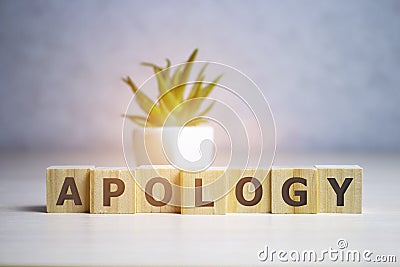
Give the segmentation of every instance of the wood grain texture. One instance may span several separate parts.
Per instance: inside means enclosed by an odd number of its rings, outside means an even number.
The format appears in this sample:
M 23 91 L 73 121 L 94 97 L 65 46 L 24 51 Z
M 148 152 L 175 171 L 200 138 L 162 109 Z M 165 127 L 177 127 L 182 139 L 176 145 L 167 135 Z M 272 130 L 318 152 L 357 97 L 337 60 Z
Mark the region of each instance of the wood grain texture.
M 180 174 L 179 170 L 167 165 L 154 165 L 152 166 L 139 166 L 136 170 L 136 180 L 137 184 L 136 193 L 136 205 L 138 213 L 181 213 L 180 202 Z M 145 192 L 147 185 L 148 196 L 147 198 Z M 173 205 L 170 203 L 176 203 L 179 205 Z M 167 181 L 163 181 L 159 178 L 168 180 Z
M 94 168 L 94 166 L 49 166 L 46 171 L 46 192 L 47 212 L 52 213 L 78 213 L 89 212 L 89 184 L 90 170 Z M 58 201 L 63 202 L 57 204 Z
M 285 213 L 292 214 L 297 213 L 301 214 L 306 213 L 317 213 L 318 203 L 318 198 L 317 194 L 318 186 L 316 176 L 316 168 L 301 167 L 297 168 L 276 167 L 272 167 L 271 174 L 271 209 L 272 213 Z M 290 205 L 284 201 L 283 195 L 285 190 L 283 189 L 285 184 L 288 185 L 288 180 L 292 178 L 298 178 L 305 179 L 306 185 L 296 182 L 290 185 L 288 189 L 290 199 L 296 202 L 300 202 L 301 198 L 306 199 L 305 205 L 297 206 Z M 306 191 L 306 198 L 303 196 L 294 195 L 297 194 L 304 194 Z
M 266 169 L 231 169 L 226 172 L 227 182 L 230 189 L 227 199 L 227 213 L 267 213 L 271 212 L 271 180 L 270 171 Z M 258 189 L 254 188 L 258 183 L 262 186 Z M 255 178 L 257 181 L 250 182 L 250 178 Z M 244 198 L 241 203 L 238 199 Z M 257 200 L 259 202 L 255 204 Z
M 319 182 L 319 212 L 324 213 L 362 213 L 362 168 L 357 165 L 316 165 L 317 171 L 317 178 Z M 332 182 L 344 190 L 338 194 L 343 196 L 342 198 L 336 193 L 332 185 Z M 329 181 L 332 177 L 334 180 Z M 347 178 L 348 182 L 345 182 Z
M 127 168 L 96 168 L 91 171 L 90 182 L 90 213 L 112 214 L 131 213 L 136 213 L 135 196 L 135 186 L 134 178 L 131 173 Z
M 226 177 L 223 169 L 217 168 L 211 168 L 201 172 L 194 173 L 181 171 L 180 175 L 182 188 L 181 195 L 181 214 L 226 214 L 227 207 L 227 188 Z M 201 182 L 201 186 L 196 186 L 196 180 Z

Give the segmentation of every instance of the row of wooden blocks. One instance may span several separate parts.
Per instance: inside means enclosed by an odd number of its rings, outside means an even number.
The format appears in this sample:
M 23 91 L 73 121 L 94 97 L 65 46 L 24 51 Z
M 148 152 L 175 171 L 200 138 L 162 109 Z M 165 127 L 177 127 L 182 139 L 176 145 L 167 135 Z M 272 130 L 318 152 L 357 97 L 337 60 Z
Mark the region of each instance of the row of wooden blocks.
M 75 213 L 84 212 L 110 214 L 115 213 L 166 213 L 199 214 L 255 213 L 362 213 L 362 168 L 357 165 L 317 165 L 313 167 L 300 167 L 296 168 L 274 167 L 270 169 L 233 169 L 225 171 L 221 168 L 213 168 L 197 173 L 180 171 L 170 166 L 159 166 L 141 166 L 134 170 L 130 170 L 126 168 L 96 168 L 92 166 L 52 166 L 46 169 L 46 183 L 47 212 L 56 213 Z M 207 186 L 214 182 L 213 187 Z

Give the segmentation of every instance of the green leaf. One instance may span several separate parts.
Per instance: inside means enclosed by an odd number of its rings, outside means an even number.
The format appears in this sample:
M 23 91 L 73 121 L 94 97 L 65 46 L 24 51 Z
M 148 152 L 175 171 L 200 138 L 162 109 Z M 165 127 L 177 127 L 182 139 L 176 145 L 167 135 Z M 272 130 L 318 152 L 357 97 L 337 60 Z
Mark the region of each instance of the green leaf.
M 201 69 L 199 73 L 197 78 L 201 78 L 199 77 L 204 76 L 204 74 L 205 70 L 208 65 L 208 63 L 205 63 L 203 67 Z
M 217 101 L 213 101 L 205 110 L 198 115 L 199 117 L 204 116 L 211 110 L 216 102 Z
M 222 76 L 222 74 L 221 74 L 210 83 L 201 90 L 200 89 L 196 95 L 196 97 L 206 97 L 211 93 L 214 88 L 218 83 Z
M 160 72 L 156 72 L 156 69 L 154 66 L 154 70 L 156 73 L 155 75 L 157 79 L 158 83 L 159 95 L 162 95 L 166 89 L 166 86 L 162 77 L 162 75 L 160 75 Z M 160 113 L 164 114 L 163 117 L 166 117 L 168 113 L 168 108 L 164 102 L 162 101 L 154 103 L 155 102 L 151 100 L 151 103 L 152 101 L 153 105 L 157 105 L 159 102 L 159 107 Z
M 220 75 L 210 83 L 203 88 L 200 86 L 193 87 L 193 88 L 190 95 L 189 94 L 188 100 L 191 99 L 198 99 L 191 104 L 188 112 L 191 114 L 195 114 L 200 107 L 203 101 L 212 91 L 222 76 L 223 75 Z M 200 84 L 201 86 L 203 82 L 194 84 L 196 85 Z
M 187 61 L 187 62 L 191 62 L 195 60 L 196 57 L 198 52 L 198 48 L 196 48 L 192 53 Z
M 169 85 L 171 85 L 170 70 L 171 65 L 171 61 L 167 58 L 166 59 L 167 64 L 166 66 L 163 70 L 163 76 L 165 80 L 166 80 Z
M 127 78 L 122 78 L 122 80 L 130 86 L 132 91 L 133 91 L 134 95 L 138 90 L 137 86 L 133 83 L 133 82 L 129 76 L 125 77 Z
M 179 85 L 179 83 L 178 85 L 180 77 L 182 66 L 183 68 L 183 65 L 179 65 L 176 69 L 173 75 L 172 76 L 171 82 L 171 86 L 175 86 Z
M 197 94 L 198 90 L 202 89 L 201 88 L 202 83 L 205 78 L 204 73 L 205 70 L 208 65 L 208 63 L 206 63 L 201 69 L 197 77 L 195 82 L 192 87 L 192 90 L 191 90 L 189 95 L 187 99 L 189 99 L 194 98 Z
M 186 83 L 191 71 L 193 64 L 190 62 L 193 62 L 195 59 L 197 55 L 198 51 L 198 49 L 195 49 L 192 53 L 184 66 L 184 68 L 180 77 L 179 83 L 181 84 L 185 84 Z M 182 101 L 183 97 L 184 89 L 185 91 L 185 86 L 181 86 L 175 93 L 175 94 L 178 99 L 178 100 Z
M 203 81 L 205 77 L 203 76 L 196 79 L 197 80 L 193 83 L 192 90 L 191 90 L 189 95 L 187 99 L 188 100 L 194 98 L 195 98 L 198 93 L 199 90 L 201 90 L 201 88 Z
M 191 85 L 186 85 L 190 76 L 194 62 L 198 52 L 196 48 L 189 57 L 185 64 L 179 65 L 174 71 L 170 71 L 171 61 L 166 57 L 166 67 L 161 67 L 155 64 L 146 62 L 140 63 L 144 66 L 151 67 L 157 79 L 159 94 L 159 98 L 154 101 L 141 91 L 137 87 L 129 77 L 123 79 L 131 88 L 135 96 L 135 100 L 141 109 L 145 112 L 147 116 L 140 116 L 126 115 L 126 118 L 141 126 L 154 127 L 159 127 L 163 125 L 165 120 L 173 109 L 175 114 L 171 114 L 171 118 L 170 125 L 178 125 L 196 116 L 204 116 L 213 108 L 215 101 L 210 104 L 200 113 L 200 108 L 203 101 L 212 91 L 215 87 L 222 75 L 217 77 L 212 83 L 204 83 L 205 77 L 204 73 L 208 64 L 205 64 L 198 73 L 196 81 Z M 180 105 L 184 100 L 186 86 L 192 87 L 186 100 L 200 98 L 189 105 Z M 197 125 L 208 121 L 203 119 L 196 119 L 189 125 Z
M 169 58 L 166 58 L 166 62 L 167 62 L 166 68 L 169 68 L 171 66 L 171 62 Z
M 146 62 L 142 62 L 141 65 L 153 68 L 155 74 L 156 73 L 157 73 L 163 70 L 163 68 L 155 64 Z
M 169 111 L 175 108 L 180 103 L 175 97 L 174 90 L 176 90 L 176 88 L 170 88 L 165 80 L 162 76 L 161 73 L 157 73 L 156 76 L 158 82 L 159 88 L 160 96 L 158 100 L 161 104 L 165 106 Z
M 168 91 L 169 88 L 168 87 L 167 81 L 164 78 L 162 74 L 161 76 L 161 72 L 159 72 L 155 74 L 158 84 L 159 94 L 161 95 Z
M 138 89 L 137 87 L 130 78 L 129 76 L 126 78 L 122 80 L 129 85 L 134 93 L 135 93 L 135 99 L 138 103 L 142 110 L 144 111 L 146 115 L 149 114 L 150 116 L 151 112 L 153 114 L 157 117 L 157 121 L 158 121 L 162 120 L 165 116 L 157 105 L 155 105 L 153 101 Z

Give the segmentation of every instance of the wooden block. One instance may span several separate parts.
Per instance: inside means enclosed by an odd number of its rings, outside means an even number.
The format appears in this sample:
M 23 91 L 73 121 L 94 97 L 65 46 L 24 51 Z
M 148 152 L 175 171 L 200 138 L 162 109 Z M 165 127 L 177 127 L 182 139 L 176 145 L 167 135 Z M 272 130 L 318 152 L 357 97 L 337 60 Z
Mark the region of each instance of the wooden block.
M 272 167 L 271 174 L 271 188 L 272 202 L 271 209 L 272 213 L 317 213 L 318 198 L 317 197 L 318 185 L 316 177 L 316 168 L 302 168 L 304 167 L 294 168 Z
M 228 195 L 227 202 L 227 213 L 267 213 L 271 212 L 271 180 L 270 171 L 266 169 L 231 169 L 226 172 L 228 187 L 231 189 Z
M 136 205 L 138 213 L 180 213 L 180 175 L 179 170 L 169 165 L 153 165 L 151 166 L 148 165 L 144 166 L 139 166 L 136 170 L 136 180 L 137 184 L 136 193 Z
M 182 188 L 181 195 L 182 204 L 181 211 L 182 214 L 226 214 L 227 194 L 227 186 L 226 177 L 223 169 L 217 168 L 210 168 L 204 171 L 195 173 L 193 172 L 186 172 L 182 171 L 180 174 Z
M 319 183 L 319 212 L 324 213 L 362 213 L 362 168 L 357 165 L 316 165 L 317 171 L 317 176 Z
M 136 213 L 135 198 L 135 185 L 134 178 L 131 173 L 127 168 L 96 168 L 91 171 L 90 182 L 90 213 L 104 213 L 110 214 L 114 213 L 118 214 L 125 213 Z
M 47 212 L 52 213 L 76 213 L 89 212 L 89 184 L 90 170 L 94 168 L 94 166 L 49 166 L 46 171 L 46 192 Z

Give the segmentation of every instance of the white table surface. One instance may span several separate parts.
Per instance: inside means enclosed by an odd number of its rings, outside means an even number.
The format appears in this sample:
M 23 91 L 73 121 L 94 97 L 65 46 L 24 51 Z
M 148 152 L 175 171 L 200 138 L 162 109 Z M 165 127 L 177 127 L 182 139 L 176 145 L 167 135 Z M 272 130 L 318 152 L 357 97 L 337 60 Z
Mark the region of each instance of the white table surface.
M 213 265 L 248 266 L 252 265 L 271 266 L 271 262 L 259 262 L 257 253 L 267 245 L 272 249 L 299 250 L 314 249 L 318 252 L 329 247 L 337 248 L 336 242 L 340 238 L 346 239 L 350 249 L 368 249 L 377 254 L 397 256 L 397 263 L 387 264 L 394 267 L 400 264 L 400 155 L 351 154 L 329 155 L 277 155 L 274 165 L 321 164 L 359 164 L 364 168 L 363 187 L 363 215 L 337 214 L 293 215 L 259 214 L 239 214 L 204 216 L 169 214 L 98 215 L 86 214 L 45 214 L 45 168 L 50 165 L 61 164 L 94 164 L 98 166 L 124 166 L 122 151 L 87 153 L 1 152 L 0 157 L 0 216 L 1 220 L 0 233 L 0 265 L 7 265 L 141 265 Z M 323 264 L 331 264 L 328 260 Z

